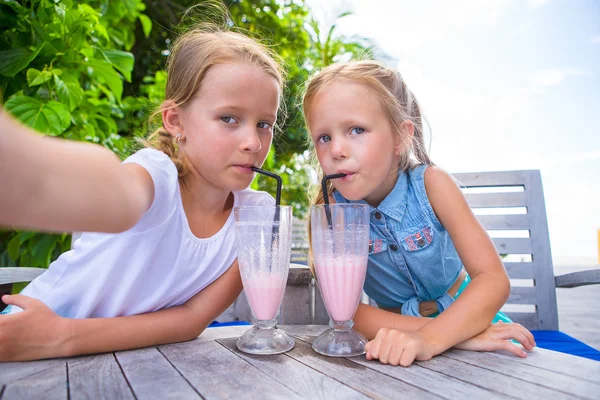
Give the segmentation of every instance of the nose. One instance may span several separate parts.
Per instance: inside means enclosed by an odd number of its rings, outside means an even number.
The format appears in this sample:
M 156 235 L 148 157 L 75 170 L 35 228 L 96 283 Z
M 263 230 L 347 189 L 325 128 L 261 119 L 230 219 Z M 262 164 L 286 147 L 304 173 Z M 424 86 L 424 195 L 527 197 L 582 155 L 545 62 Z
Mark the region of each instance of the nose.
M 256 129 L 249 129 L 244 133 L 244 137 L 242 143 L 241 143 L 243 151 L 247 152 L 256 153 L 262 149 L 262 144 L 259 137 L 258 133 Z
M 336 138 L 336 140 L 332 139 L 330 148 L 331 154 L 332 157 L 337 160 L 339 159 L 343 159 L 347 158 L 348 154 L 347 153 L 347 149 L 344 140 L 340 138 Z

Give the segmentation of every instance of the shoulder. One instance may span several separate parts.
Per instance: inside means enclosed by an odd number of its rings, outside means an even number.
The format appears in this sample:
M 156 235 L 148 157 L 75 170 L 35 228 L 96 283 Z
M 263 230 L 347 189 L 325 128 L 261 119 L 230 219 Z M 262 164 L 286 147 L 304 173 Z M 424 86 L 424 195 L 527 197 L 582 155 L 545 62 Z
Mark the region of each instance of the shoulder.
M 137 174 L 147 173 L 149 176 L 150 193 L 152 193 L 152 201 L 138 225 L 136 229 L 143 230 L 151 226 L 159 225 L 172 215 L 180 202 L 175 200 L 178 196 L 179 185 L 178 172 L 176 166 L 169 157 L 163 152 L 155 149 L 145 148 L 132 155 L 123 161 L 124 166 L 132 168 L 137 167 Z
M 241 191 L 236 192 L 237 200 L 237 205 L 254 206 L 271 205 L 275 205 L 275 199 L 269 193 L 262 191 L 257 191 L 249 188 Z
M 446 171 L 439 167 L 430 165 L 425 167 L 424 174 L 424 181 L 427 192 L 431 191 L 429 190 L 436 191 L 440 188 L 446 187 L 450 187 L 457 188 L 458 186 L 456 180 Z
M 463 208 L 466 204 L 466 200 L 462 192 L 458 183 L 453 176 L 444 170 L 436 166 L 429 166 L 424 173 L 424 184 L 427 196 L 434 211 L 438 216 L 445 213 L 450 213 L 459 208 Z
M 145 148 L 138 151 L 123 161 L 123 164 L 133 163 L 141 165 L 151 173 L 154 171 L 162 170 L 169 173 L 173 173 L 178 174 L 175 165 L 169 157 L 163 152 L 159 150 L 150 148 Z

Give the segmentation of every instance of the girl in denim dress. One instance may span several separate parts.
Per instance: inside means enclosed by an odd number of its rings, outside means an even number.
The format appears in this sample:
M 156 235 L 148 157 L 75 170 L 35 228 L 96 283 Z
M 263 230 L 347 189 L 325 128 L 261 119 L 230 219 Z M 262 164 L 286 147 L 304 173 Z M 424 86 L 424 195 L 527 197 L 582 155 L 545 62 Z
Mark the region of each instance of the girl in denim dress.
M 380 308 L 360 304 L 355 316 L 355 328 L 371 340 L 366 346 L 367 358 L 379 359 L 383 363 L 409 365 L 415 360 L 427 360 L 453 346 L 478 350 L 506 349 L 524 358 L 526 352 L 506 340 L 515 339 L 530 351 L 535 344 L 531 333 L 518 324 L 514 324 L 499 310 L 510 294 L 510 283 L 502 263 L 489 236 L 473 214 L 458 185 L 450 175 L 432 163 L 425 149 L 423 138 L 423 120 L 418 102 L 398 72 L 372 61 L 363 61 L 332 65 L 325 68 L 308 84 L 303 103 L 307 123 L 312 141 L 313 151 L 324 174 L 346 173 L 345 177 L 329 181 L 330 202 L 368 204 L 370 209 L 370 238 L 368 267 L 364 290 Z M 474 346 L 465 340 L 478 335 L 487 339 Z M 314 203 L 323 203 L 323 193 L 319 190 Z

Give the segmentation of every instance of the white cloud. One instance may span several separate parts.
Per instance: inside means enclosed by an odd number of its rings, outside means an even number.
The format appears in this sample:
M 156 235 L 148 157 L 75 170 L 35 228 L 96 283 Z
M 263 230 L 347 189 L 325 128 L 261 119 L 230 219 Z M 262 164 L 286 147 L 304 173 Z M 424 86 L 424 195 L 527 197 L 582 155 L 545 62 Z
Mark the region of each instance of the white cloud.
M 600 35 L 597 35 L 590 38 L 590 43 L 595 44 L 600 44 Z
M 315 0 L 308 0 L 307 3 L 316 14 L 321 16 L 320 21 L 332 21 L 331 17 L 337 15 L 342 11 L 351 10 L 354 15 L 345 18 L 338 23 L 340 32 L 358 32 L 362 35 L 377 39 L 384 50 L 396 54 L 404 54 L 432 44 L 448 41 L 450 37 L 467 34 L 478 30 L 483 26 L 496 25 L 507 9 L 515 0 L 465 0 L 443 1 L 425 4 L 421 2 L 390 0 L 379 0 L 375 7 L 372 0 L 353 0 L 351 6 L 348 0 L 340 0 L 325 2 L 319 2 Z M 389 35 L 392 30 L 394 35 Z

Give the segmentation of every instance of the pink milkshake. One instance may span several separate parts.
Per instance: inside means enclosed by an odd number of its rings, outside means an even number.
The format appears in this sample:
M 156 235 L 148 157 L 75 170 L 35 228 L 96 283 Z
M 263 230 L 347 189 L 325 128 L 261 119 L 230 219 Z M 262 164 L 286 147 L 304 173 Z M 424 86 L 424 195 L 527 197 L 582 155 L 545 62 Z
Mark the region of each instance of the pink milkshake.
M 275 318 L 279 307 L 282 301 L 285 290 L 287 279 L 279 275 L 273 275 L 265 274 L 257 277 L 242 278 L 244 291 L 254 315 L 259 320 L 271 320 Z
M 346 254 L 334 257 L 330 256 L 315 258 L 315 265 L 318 282 L 325 305 L 331 319 L 338 322 L 348 321 L 352 319 L 356 310 L 361 297 L 366 274 L 368 257 L 351 254 Z

